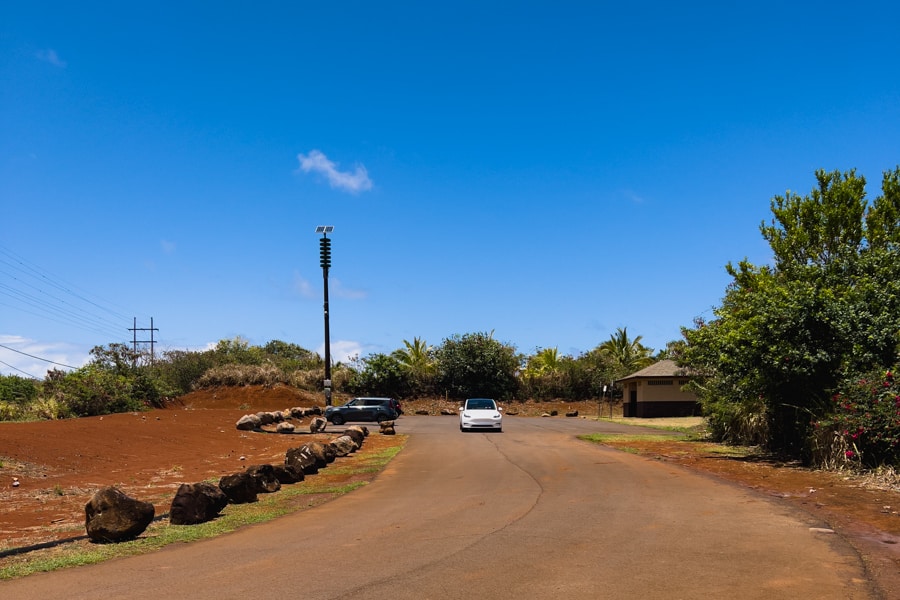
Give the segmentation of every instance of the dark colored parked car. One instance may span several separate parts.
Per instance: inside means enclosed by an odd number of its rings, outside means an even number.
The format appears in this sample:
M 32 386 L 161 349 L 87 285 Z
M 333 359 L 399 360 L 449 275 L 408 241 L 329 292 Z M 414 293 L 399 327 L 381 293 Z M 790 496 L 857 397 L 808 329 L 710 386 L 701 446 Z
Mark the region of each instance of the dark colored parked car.
M 346 422 L 371 421 L 378 422 L 395 419 L 399 416 L 399 404 L 394 399 L 390 398 L 361 397 L 352 399 L 343 405 L 327 407 L 324 414 L 325 418 L 330 422 L 336 425 L 340 425 Z

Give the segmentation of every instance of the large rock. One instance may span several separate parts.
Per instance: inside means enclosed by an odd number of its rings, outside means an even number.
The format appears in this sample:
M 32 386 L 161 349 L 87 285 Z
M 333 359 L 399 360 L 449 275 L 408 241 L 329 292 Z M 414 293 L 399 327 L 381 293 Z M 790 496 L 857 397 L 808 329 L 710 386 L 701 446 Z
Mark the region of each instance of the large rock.
M 155 510 L 152 503 L 141 501 L 130 497 L 116 487 L 111 486 L 99 490 L 85 506 L 86 530 L 89 537 L 93 542 L 102 543 L 118 542 L 132 539 L 144 532 L 154 518 Z
M 309 428 L 311 433 L 319 433 L 324 432 L 327 425 L 327 420 L 323 417 L 315 417 L 310 421 Z
M 361 428 L 357 427 L 351 427 L 344 431 L 344 435 L 351 437 L 356 443 L 358 447 L 361 447 L 365 439 L 366 435 Z
M 380 432 L 383 435 L 396 435 L 395 426 L 395 421 L 391 420 L 389 421 L 383 421 L 379 424 L 381 429 Z
M 261 426 L 261 418 L 254 414 L 243 415 L 237 422 L 235 427 L 239 430 L 248 431 L 256 429 Z
M 318 467 L 323 468 L 335 460 L 337 454 L 335 450 L 328 444 L 316 441 L 313 441 L 305 444 L 310 450 L 316 458 Z
M 246 473 L 250 475 L 256 483 L 258 493 L 273 493 L 280 490 L 281 485 L 275 474 L 273 466 L 269 464 L 254 465 L 247 468 Z
M 276 433 L 287 434 L 293 434 L 295 431 L 295 426 L 291 423 L 284 421 L 277 424 L 276 429 Z
M 261 425 L 267 425 L 275 422 L 275 417 L 273 413 L 264 411 L 259 412 L 255 414 L 260 420 Z
M 312 475 L 317 474 L 319 469 L 315 455 L 312 452 L 306 445 L 300 447 L 287 450 L 285 457 L 285 466 L 292 467 L 306 475 Z
M 303 471 L 289 465 L 273 465 L 274 473 L 279 482 L 284 485 L 289 484 L 293 484 L 304 480 L 305 478 Z
M 182 484 L 178 489 L 171 505 L 169 516 L 170 522 L 174 525 L 192 525 L 206 522 L 216 518 L 228 503 L 228 498 L 220 488 L 210 482 L 201 482 L 192 484 Z
M 344 457 L 356 451 L 360 447 L 353 438 L 347 435 L 343 435 L 330 441 L 330 446 L 334 449 L 338 457 Z
M 228 498 L 229 502 L 235 504 L 250 503 L 258 501 L 257 484 L 253 477 L 245 471 L 240 473 L 226 475 L 219 479 L 219 487 Z

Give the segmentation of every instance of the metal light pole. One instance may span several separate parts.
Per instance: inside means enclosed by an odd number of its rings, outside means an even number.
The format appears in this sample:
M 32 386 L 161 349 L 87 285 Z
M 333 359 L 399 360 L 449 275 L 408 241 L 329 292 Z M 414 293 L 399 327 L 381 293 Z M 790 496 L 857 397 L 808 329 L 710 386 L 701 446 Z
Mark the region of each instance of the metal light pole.
M 330 244 L 331 240 L 327 238 L 327 234 L 333 232 L 334 226 L 317 226 L 316 233 L 320 233 L 324 236 L 320 239 L 320 264 L 323 270 L 324 290 L 324 362 L 325 366 L 324 383 L 325 402 L 326 406 L 331 406 L 331 387 L 332 383 L 331 378 L 331 365 L 330 342 L 329 319 L 328 280 L 329 269 L 331 264 L 331 251 Z

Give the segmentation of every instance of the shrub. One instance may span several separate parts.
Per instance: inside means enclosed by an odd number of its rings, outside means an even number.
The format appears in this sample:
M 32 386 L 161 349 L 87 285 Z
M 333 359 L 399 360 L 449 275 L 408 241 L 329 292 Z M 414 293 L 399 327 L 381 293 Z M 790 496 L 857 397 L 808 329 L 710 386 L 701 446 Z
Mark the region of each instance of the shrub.
M 818 428 L 833 428 L 847 445 L 844 455 L 847 459 L 869 467 L 884 465 L 900 465 L 900 383 L 895 375 L 895 369 L 866 375 L 842 386 L 841 390 L 833 396 L 834 414 L 832 419 L 820 421 L 814 424 Z
M 28 404 L 36 399 L 39 391 L 39 383 L 35 380 L 29 379 L 14 375 L 0 375 L 0 402 L 23 406 Z
M 48 372 L 44 385 L 44 394 L 46 398 L 55 400 L 62 408 L 60 412 L 74 416 L 92 416 L 122 412 L 145 410 L 146 406 L 143 402 L 132 395 L 132 386 L 127 378 L 104 369 L 94 363 L 69 373 L 56 370 Z

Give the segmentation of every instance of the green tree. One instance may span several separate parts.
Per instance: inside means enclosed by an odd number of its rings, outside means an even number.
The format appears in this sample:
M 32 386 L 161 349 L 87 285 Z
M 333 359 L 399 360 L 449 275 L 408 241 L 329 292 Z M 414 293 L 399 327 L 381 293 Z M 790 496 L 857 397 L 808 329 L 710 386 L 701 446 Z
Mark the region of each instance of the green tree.
M 884 174 L 883 195 L 868 207 L 865 198 L 865 180 L 853 171 L 828 173 L 816 171 L 817 185 L 808 196 L 776 196 L 771 203 L 774 218 L 759 229 L 772 248 L 775 264 L 759 267 L 744 261 L 726 268 L 733 279 L 713 320 L 683 331 L 687 343 L 679 361 L 696 375 L 693 385 L 709 417 L 713 431 L 723 438 L 739 442 L 762 443 L 775 450 L 808 459 L 812 456 L 813 427 L 833 411 L 831 397 L 837 386 L 864 373 L 894 365 L 900 340 L 900 283 L 898 171 Z
M 356 395 L 377 396 L 400 398 L 407 398 L 411 392 L 411 387 L 408 373 L 394 356 L 381 353 L 377 353 L 357 360 L 358 366 L 353 372 L 347 384 L 347 390 Z
M 429 393 L 433 386 L 433 378 L 436 371 L 436 364 L 434 356 L 434 348 L 416 336 L 411 344 L 408 340 L 403 340 L 404 348 L 395 350 L 391 355 L 398 363 L 408 376 L 409 382 L 415 394 L 420 395 Z
M 522 375 L 527 395 L 538 398 L 546 398 L 561 397 L 567 394 L 567 373 L 564 369 L 564 357 L 560 356 L 558 348 L 538 349 L 535 354 L 528 357 Z
M 463 335 L 455 335 L 445 339 L 440 347 L 436 350 L 437 370 L 437 385 L 453 398 L 460 399 L 471 397 L 490 397 L 500 400 L 508 400 L 514 396 L 518 387 L 517 373 L 520 367 L 521 359 L 513 346 L 494 340 L 491 333 L 470 333 Z
M 610 339 L 598 345 L 598 350 L 610 360 L 613 379 L 618 379 L 652 364 L 654 360 L 652 356 L 653 350 L 641 344 L 642 336 L 638 336 L 633 339 L 628 338 L 627 327 L 617 329 L 615 334 L 610 335 Z

